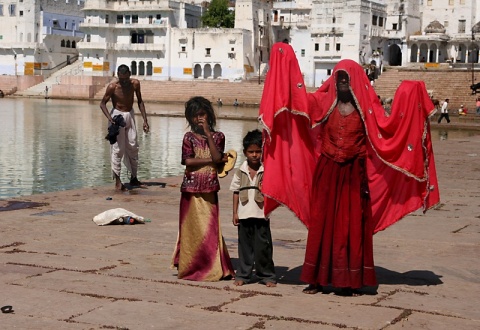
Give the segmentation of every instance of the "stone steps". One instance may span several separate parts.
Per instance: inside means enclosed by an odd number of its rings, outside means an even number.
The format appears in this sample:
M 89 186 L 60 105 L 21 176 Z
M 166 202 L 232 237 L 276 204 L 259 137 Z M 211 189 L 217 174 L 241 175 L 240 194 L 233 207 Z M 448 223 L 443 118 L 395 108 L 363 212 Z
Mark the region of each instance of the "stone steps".
M 182 103 L 187 101 L 191 96 L 202 96 L 214 103 L 220 98 L 225 105 L 231 105 L 236 98 L 240 104 L 255 105 L 260 103 L 264 85 L 251 82 L 237 82 L 233 83 L 226 81 L 157 81 L 141 80 L 141 90 L 143 99 L 147 102 L 178 102 Z M 95 99 L 101 99 L 106 91 L 106 86 L 95 95 Z
M 424 80 L 427 90 L 432 91 L 434 98 L 442 101 L 448 97 L 450 100 L 450 109 L 458 109 L 462 103 L 472 112 L 475 107 L 476 95 L 472 95 L 470 88 L 472 81 L 472 71 L 466 70 L 440 70 L 436 71 L 418 70 L 413 71 L 404 69 L 386 69 L 375 83 L 375 91 L 383 98 L 393 98 L 395 92 L 402 80 Z M 474 81 L 477 82 L 477 78 L 480 78 L 480 72 L 474 72 L 475 77 Z

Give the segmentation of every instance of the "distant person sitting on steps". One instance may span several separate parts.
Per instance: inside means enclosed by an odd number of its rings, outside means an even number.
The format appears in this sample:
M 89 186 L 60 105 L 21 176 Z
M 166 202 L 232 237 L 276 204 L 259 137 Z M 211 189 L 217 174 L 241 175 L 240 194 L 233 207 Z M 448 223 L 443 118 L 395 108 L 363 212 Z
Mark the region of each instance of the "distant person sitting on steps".
M 443 103 L 440 112 L 441 112 L 440 116 L 438 120 L 439 125 L 444 117 L 447 121 L 447 123 L 451 123 L 450 122 L 448 111 L 448 104 L 449 100 L 447 97 Z
M 459 109 L 458 110 L 458 114 L 461 116 L 466 116 L 468 111 L 468 109 L 463 106 L 465 105 L 461 105 Z

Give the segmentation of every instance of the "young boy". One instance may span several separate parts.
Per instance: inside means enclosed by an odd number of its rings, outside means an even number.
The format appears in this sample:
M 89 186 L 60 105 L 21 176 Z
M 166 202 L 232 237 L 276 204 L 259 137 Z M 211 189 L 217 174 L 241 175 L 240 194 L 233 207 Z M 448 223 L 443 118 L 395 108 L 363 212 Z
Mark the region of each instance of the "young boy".
M 253 269 L 255 264 L 255 273 L 262 283 L 269 287 L 276 287 L 276 279 L 273 258 L 273 250 L 269 220 L 265 218 L 263 210 L 264 199 L 261 190 L 261 185 L 263 174 L 263 167 L 261 162 L 262 148 L 262 133 L 257 129 L 247 133 L 243 140 L 243 150 L 246 160 L 235 173 L 229 190 L 233 191 L 233 224 L 238 227 L 238 246 L 239 262 L 236 273 L 234 285 L 241 286 L 250 282 L 252 278 Z

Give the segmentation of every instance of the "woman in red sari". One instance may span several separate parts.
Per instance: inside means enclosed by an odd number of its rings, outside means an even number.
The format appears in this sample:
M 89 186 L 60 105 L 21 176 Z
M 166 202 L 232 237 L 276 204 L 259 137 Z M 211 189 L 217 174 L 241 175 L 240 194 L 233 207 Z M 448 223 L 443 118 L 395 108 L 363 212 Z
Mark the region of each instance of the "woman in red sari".
M 404 81 L 395 94 L 391 115 L 386 114 L 362 67 L 352 60 L 342 60 L 336 66 L 331 77 L 312 95 L 306 92 L 294 52 L 289 45 L 279 43 L 273 46 L 269 70 L 260 108 L 260 119 L 265 127 L 263 193 L 267 198 L 265 204 L 265 214 L 271 213 L 279 204 L 287 205 L 309 229 L 301 280 L 309 284 L 304 293 L 316 293 L 329 284 L 346 294 L 353 294 L 357 288 L 377 285 L 373 259 L 373 233 L 384 229 L 408 214 L 423 207 L 424 212 L 439 202 L 439 196 L 428 119 L 435 111 L 422 81 Z

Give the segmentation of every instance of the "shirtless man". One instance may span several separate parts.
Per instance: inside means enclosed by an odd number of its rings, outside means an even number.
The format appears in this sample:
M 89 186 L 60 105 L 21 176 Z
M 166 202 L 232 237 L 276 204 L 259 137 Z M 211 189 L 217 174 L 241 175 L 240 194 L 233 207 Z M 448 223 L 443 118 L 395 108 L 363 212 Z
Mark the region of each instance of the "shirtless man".
M 137 178 L 138 160 L 138 152 L 139 148 L 137 140 L 137 134 L 135 122 L 133 106 L 135 93 L 139 109 L 143 118 L 143 131 L 148 134 L 149 128 L 145 107 L 141 94 L 140 87 L 140 82 L 136 79 L 131 79 L 129 67 L 125 65 L 120 65 L 117 71 L 118 81 L 109 84 L 107 88 L 104 96 L 99 106 L 111 125 L 115 123 L 113 118 L 117 115 L 123 115 L 126 124 L 125 128 L 121 127 L 115 144 L 111 145 L 111 163 L 113 176 L 115 180 L 115 186 L 116 190 L 126 190 L 120 179 L 121 165 L 122 158 L 125 165 L 131 174 L 130 186 L 144 186 Z M 107 107 L 107 102 L 111 99 L 113 108 L 110 112 Z

